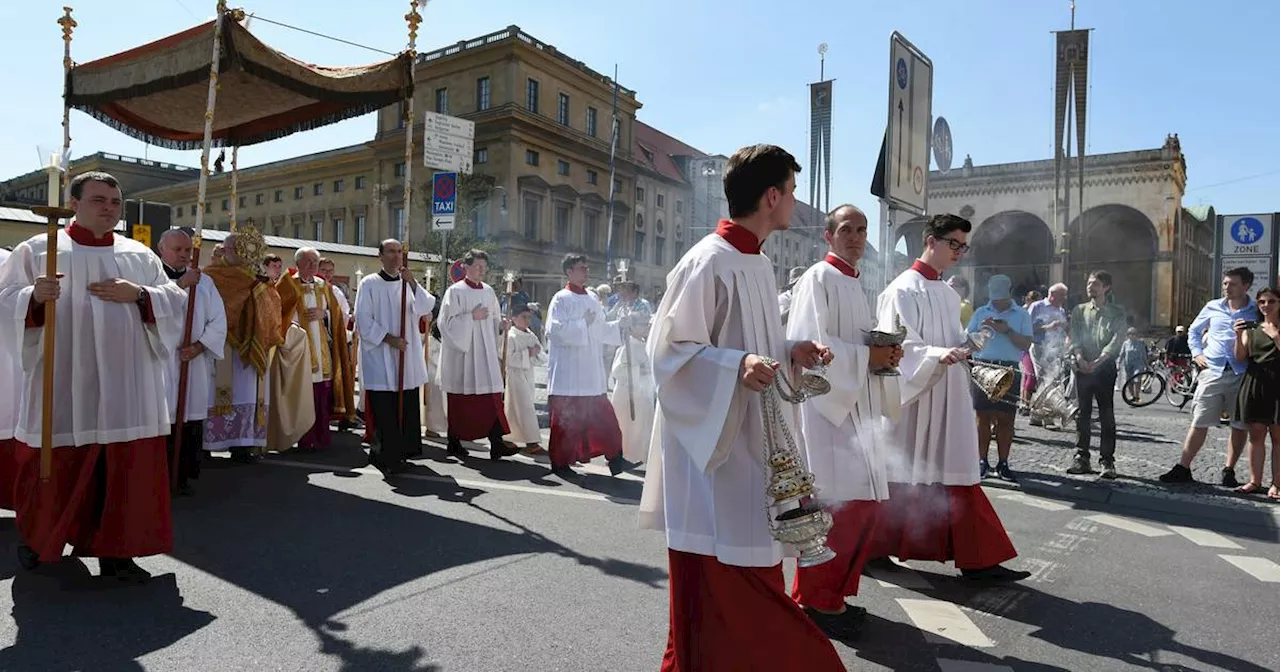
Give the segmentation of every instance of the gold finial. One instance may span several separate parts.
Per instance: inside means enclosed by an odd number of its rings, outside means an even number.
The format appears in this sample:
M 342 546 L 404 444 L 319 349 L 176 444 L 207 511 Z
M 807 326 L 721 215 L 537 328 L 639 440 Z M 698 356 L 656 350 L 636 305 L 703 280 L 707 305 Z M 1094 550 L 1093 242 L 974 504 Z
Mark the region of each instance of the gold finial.
M 409 26 L 409 35 L 411 44 L 416 41 L 417 31 L 422 19 L 421 15 L 418 10 L 418 0 L 410 0 L 410 12 L 405 15 L 405 19 Z
M 246 11 L 242 8 L 236 8 L 231 11 L 231 18 L 234 22 L 239 23 L 243 22 L 246 17 Z
M 64 15 L 56 21 L 62 28 L 64 42 L 71 42 L 73 29 L 79 25 L 72 16 L 73 7 L 68 6 L 63 6 Z

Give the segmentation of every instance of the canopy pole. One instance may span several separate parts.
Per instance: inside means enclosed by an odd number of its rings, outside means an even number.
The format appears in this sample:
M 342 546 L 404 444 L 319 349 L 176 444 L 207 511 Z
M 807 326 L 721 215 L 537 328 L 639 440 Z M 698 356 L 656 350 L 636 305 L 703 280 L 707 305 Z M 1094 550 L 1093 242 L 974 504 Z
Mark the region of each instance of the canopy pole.
M 67 102 L 67 84 L 72 67 L 71 46 L 74 28 L 78 25 L 72 16 L 72 7 L 64 6 L 64 15 L 56 22 L 61 26 L 64 44 L 64 77 L 63 140 L 60 154 L 50 159 L 50 186 L 57 185 L 47 196 L 48 208 L 32 210 L 46 217 L 46 278 L 57 278 L 58 221 L 65 217 L 69 224 L 74 212 L 60 208 L 68 182 L 70 142 L 70 106 Z M 54 376 L 56 305 L 56 299 L 44 303 L 43 347 L 42 414 L 39 476 L 42 483 L 49 481 L 52 472 Z
M 238 146 L 233 146 L 231 157 L 230 192 L 230 211 L 229 230 L 234 233 L 237 229 L 238 214 Z
M 204 124 L 203 142 L 198 189 L 196 220 L 192 239 L 193 249 L 189 268 L 199 269 L 202 234 L 207 193 L 210 154 L 212 143 L 213 122 L 218 85 L 223 27 L 227 14 L 226 0 L 218 0 L 214 31 L 213 47 Z M 171 487 L 175 492 L 178 487 L 186 411 L 189 370 L 189 362 L 180 358 L 176 411 L 174 422 L 175 430 L 171 460 Z M 191 336 L 198 283 L 188 290 L 187 302 L 181 351 L 191 345 Z
M 405 105 L 405 166 L 403 178 L 403 230 L 401 234 L 402 259 L 401 272 L 407 270 L 410 250 L 411 211 L 412 197 L 413 136 L 415 118 L 413 106 L 414 90 L 414 70 L 416 66 L 416 40 L 418 27 L 423 19 L 417 8 L 420 0 L 410 0 L 410 10 L 404 17 L 408 25 L 408 53 L 410 57 L 410 82 L 406 92 Z M 406 342 L 406 328 L 404 316 L 407 305 L 408 291 L 408 283 L 402 280 L 402 286 L 400 306 L 400 331 L 399 336 L 402 348 L 399 353 L 398 362 L 397 394 L 398 398 L 398 420 L 403 426 L 404 418 L 404 394 Z M 427 0 L 421 0 L 424 7 Z

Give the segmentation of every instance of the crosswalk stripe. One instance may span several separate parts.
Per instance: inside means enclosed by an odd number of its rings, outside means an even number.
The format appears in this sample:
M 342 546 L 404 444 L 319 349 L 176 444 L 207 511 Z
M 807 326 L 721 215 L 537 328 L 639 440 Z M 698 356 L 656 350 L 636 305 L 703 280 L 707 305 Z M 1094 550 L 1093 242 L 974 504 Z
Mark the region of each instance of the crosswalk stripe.
M 1198 545 L 1204 547 L 1232 549 L 1242 549 L 1242 546 L 1221 535 L 1211 531 L 1194 528 L 1170 525 L 1170 529 Z
M 900 598 L 896 600 L 908 615 L 917 628 L 924 631 L 926 639 L 933 643 L 949 644 L 954 643 L 977 648 L 987 648 L 994 647 L 995 643 L 984 635 L 968 616 L 956 605 L 946 601 L 925 599 L 904 599 Z
M 1087 516 L 1088 519 L 1123 530 L 1135 533 L 1148 537 L 1153 537 L 1171 536 L 1173 532 L 1163 529 L 1139 523 L 1120 517 L 1108 514 L 1098 514 L 1091 516 Z
M 940 658 L 936 661 L 941 672 L 1014 672 L 1012 667 L 1005 666 L 992 663 L 946 659 Z
M 997 496 L 999 499 L 1013 501 L 1049 511 L 1062 511 L 1071 509 L 1071 506 L 1048 500 L 1019 493 L 1010 493 Z
M 1264 582 L 1273 583 L 1280 583 L 1280 565 L 1268 559 L 1258 557 L 1227 555 L 1218 556 L 1257 579 Z

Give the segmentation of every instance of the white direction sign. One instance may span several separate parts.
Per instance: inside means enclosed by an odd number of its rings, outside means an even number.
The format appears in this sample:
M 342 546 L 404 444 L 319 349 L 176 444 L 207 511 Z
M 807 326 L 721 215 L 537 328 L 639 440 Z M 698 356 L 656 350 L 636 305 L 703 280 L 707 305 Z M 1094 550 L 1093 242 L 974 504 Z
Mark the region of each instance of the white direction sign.
M 893 207 L 920 215 L 925 214 L 927 207 L 929 159 L 932 116 L 932 61 L 897 32 L 891 35 L 888 134 L 886 145 L 885 198 Z
M 424 165 L 429 168 L 462 173 L 471 173 L 473 169 L 475 125 L 472 121 L 433 112 L 424 112 Z
M 1223 257 L 1263 255 L 1270 256 L 1272 252 L 1273 226 L 1273 215 L 1229 215 L 1224 217 L 1220 250 Z M 1254 287 L 1270 286 L 1268 285 L 1259 285 L 1255 280 Z
M 1240 267 L 1246 267 L 1253 272 L 1254 278 L 1250 295 L 1262 288 L 1272 286 L 1273 274 L 1273 266 L 1271 257 L 1232 257 L 1228 256 L 1222 258 L 1222 272 L 1224 273 L 1229 270 Z

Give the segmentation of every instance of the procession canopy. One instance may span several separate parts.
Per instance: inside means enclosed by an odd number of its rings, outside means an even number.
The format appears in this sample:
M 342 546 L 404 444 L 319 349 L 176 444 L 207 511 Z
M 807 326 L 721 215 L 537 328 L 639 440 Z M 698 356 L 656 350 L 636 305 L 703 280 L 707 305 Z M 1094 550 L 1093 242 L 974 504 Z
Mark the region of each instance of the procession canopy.
M 216 107 L 213 114 L 213 146 L 247 146 L 341 121 L 405 100 L 413 93 L 412 57 L 409 52 L 376 64 L 348 67 L 325 67 L 304 63 L 274 49 L 253 36 L 237 19 L 244 18 L 243 10 L 228 10 L 224 16 Z M 210 22 L 133 49 L 73 67 L 66 78 L 66 105 L 87 113 L 115 129 L 153 145 L 175 149 L 202 148 L 216 23 Z

